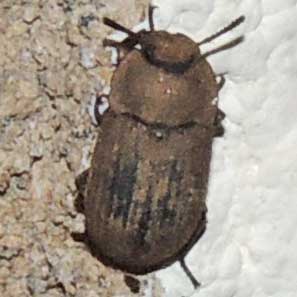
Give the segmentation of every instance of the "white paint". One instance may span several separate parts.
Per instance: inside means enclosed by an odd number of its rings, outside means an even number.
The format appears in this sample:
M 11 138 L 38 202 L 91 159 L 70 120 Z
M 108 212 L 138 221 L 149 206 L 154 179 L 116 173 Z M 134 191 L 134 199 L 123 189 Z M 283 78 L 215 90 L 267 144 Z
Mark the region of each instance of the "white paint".
M 95 68 L 97 65 L 96 55 L 94 49 L 93 49 L 89 47 L 81 47 L 80 50 L 80 58 L 81 64 L 84 68 L 89 69 Z
M 98 94 L 92 94 L 91 99 L 91 101 L 88 107 L 88 112 L 90 116 L 93 123 L 93 124 L 98 125 L 100 125 L 99 124 L 95 116 L 95 109 L 97 108 L 98 111 L 100 115 L 102 115 L 108 110 L 109 106 L 108 96 L 110 92 L 110 87 L 104 87 L 102 91 L 97 93 Z M 100 103 L 97 107 L 96 104 L 96 100 L 97 96 L 101 96 L 101 105 Z
M 108 98 L 106 96 L 102 96 L 101 98 L 101 102 L 97 108 L 98 108 L 98 111 L 100 115 L 103 115 L 106 110 L 107 112 L 108 107 L 109 109 L 109 105 Z
M 157 273 L 166 291 L 165 296 L 178 297 L 191 295 L 201 297 L 297 297 L 297 111 L 297 15 L 296 0 L 183 0 L 160 0 L 153 3 L 160 7 L 155 12 L 155 28 L 184 33 L 198 41 L 221 29 L 243 13 L 247 17 L 244 24 L 207 45 L 203 46 L 202 51 L 213 48 L 244 33 L 245 42 L 234 48 L 208 58 L 216 73 L 227 72 L 226 83 L 220 94 L 219 103 L 220 107 L 226 114 L 224 125 L 226 130 L 225 137 L 215 140 L 208 198 L 208 227 L 203 237 L 193 248 L 186 259 L 189 266 L 202 285 L 199 290 L 194 293 L 191 284 L 177 263 Z

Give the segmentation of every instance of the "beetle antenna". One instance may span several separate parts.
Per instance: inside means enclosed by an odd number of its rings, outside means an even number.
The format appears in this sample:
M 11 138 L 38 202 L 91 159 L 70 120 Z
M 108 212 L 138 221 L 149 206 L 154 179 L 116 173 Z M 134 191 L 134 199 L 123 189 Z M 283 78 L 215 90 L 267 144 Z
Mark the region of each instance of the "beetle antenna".
M 150 4 L 149 7 L 148 18 L 149 16 L 149 23 L 150 31 L 155 31 L 153 19 L 153 12 L 156 7 L 157 6 L 154 6 Z
M 106 17 L 103 18 L 103 23 L 108 26 L 113 28 L 117 30 L 125 33 L 129 35 L 130 36 L 134 36 L 137 34 L 127 28 Z
M 182 268 L 186 274 L 189 278 L 193 285 L 195 289 L 199 287 L 200 285 L 200 284 L 196 279 L 192 273 L 187 266 L 185 262 L 184 258 L 180 260 L 180 264 Z
M 245 17 L 243 15 L 238 18 L 230 23 L 229 25 L 225 27 L 221 30 L 214 34 L 204 39 L 197 44 L 199 45 L 210 42 L 211 41 L 223 34 L 233 29 L 242 23 L 245 19 Z
M 226 50 L 231 48 L 237 45 L 243 41 L 245 37 L 241 36 L 225 44 L 207 52 L 203 54 L 198 59 L 205 58 L 218 52 Z

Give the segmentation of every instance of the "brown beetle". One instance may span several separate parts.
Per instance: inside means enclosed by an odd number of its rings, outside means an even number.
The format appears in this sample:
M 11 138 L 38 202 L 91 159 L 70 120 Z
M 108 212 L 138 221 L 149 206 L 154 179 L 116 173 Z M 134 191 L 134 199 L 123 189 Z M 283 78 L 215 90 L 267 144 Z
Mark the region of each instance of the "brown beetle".
M 221 123 L 223 115 L 214 102 L 224 81 L 223 76 L 218 84 L 215 74 L 205 58 L 210 55 L 237 45 L 244 38 L 240 37 L 214 50 L 201 54 L 198 45 L 208 42 L 239 25 L 244 19 L 243 15 L 217 33 L 197 43 L 182 34 L 173 34 L 163 31 L 155 31 L 152 18 L 153 7 L 149 8 L 150 31 L 143 30 L 135 33 L 109 19 L 104 19 L 105 24 L 128 34 L 127 38 L 120 43 L 105 39 L 105 45 L 112 46 L 125 53 L 113 76 L 109 98 L 110 108 L 102 118 L 101 125 L 102 131 L 99 135 L 93 156 L 90 170 L 81 176 L 79 184 L 85 178 L 84 195 L 84 211 L 86 218 L 86 233 L 93 254 L 106 264 L 132 274 L 145 274 L 167 266 L 178 260 L 196 288 L 199 284 L 185 264 L 184 258 L 187 253 L 204 232 L 206 227 L 206 198 L 213 137 L 223 135 Z M 141 49 L 134 48 L 139 44 Z M 99 95 L 97 103 L 102 99 Z

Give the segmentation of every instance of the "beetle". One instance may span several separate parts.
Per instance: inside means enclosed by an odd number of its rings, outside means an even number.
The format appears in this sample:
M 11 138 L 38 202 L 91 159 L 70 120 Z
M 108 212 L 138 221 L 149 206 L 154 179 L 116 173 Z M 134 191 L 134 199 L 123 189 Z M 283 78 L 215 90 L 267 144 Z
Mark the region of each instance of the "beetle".
M 216 104 L 215 99 L 224 83 L 224 76 L 217 82 L 214 72 L 206 59 L 209 55 L 234 47 L 243 40 L 242 36 L 208 52 L 201 54 L 199 46 L 212 40 L 231 30 L 244 21 L 243 15 L 218 32 L 197 43 L 184 35 L 155 30 L 153 20 L 153 7 L 149 6 L 149 30 L 142 30 L 136 33 L 105 17 L 104 24 L 129 35 L 120 43 L 106 38 L 103 45 L 115 47 L 119 54 L 118 64 L 112 78 L 108 112 L 101 116 L 96 105 L 95 114 L 101 126 L 92 158 L 91 167 L 76 180 L 79 190 L 84 197 L 83 205 L 86 218 L 86 234 L 92 253 L 103 263 L 130 274 L 141 275 L 163 268 L 178 260 L 195 287 L 199 287 L 199 283 L 188 268 L 184 260 L 187 253 L 203 234 L 206 228 L 206 202 L 213 138 L 223 135 L 222 119 L 225 117 Z M 95 102 L 99 105 L 105 95 L 100 95 Z

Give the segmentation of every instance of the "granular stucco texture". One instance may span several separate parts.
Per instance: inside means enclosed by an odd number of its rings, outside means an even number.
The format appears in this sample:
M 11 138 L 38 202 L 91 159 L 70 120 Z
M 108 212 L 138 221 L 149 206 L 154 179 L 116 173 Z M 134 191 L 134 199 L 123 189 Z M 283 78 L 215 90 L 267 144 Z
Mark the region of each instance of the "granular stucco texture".
M 143 280 L 142 292 L 133 295 L 123 281 L 123 274 L 106 267 L 90 255 L 84 244 L 76 241 L 72 238 L 71 233 L 84 231 L 84 216 L 77 213 L 74 203 L 77 192 L 74 178 L 87 166 L 96 136 L 100 128 L 93 127 L 88 112 L 88 106 L 95 93 L 100 93 L 109 83 L 113 68 L 111 62 L 110 53 L 102 47 L 102 39 L 113 31 L 102 24 L 102 16 L 108 16 L 129 27 L 141 22 L 145 18 L 148 1 L 144 0 L 76 0 L 16 1 L 9 0 L 0 2 L 0 297 L 36 296 L 41 297 L 75 296 L 79 297 L 112 296 L 144 296 L 146 288 L 145 283 L 152 283 L 152 277 Z M 154 285 L 151 285 L 150 291 L 154 290 Z

